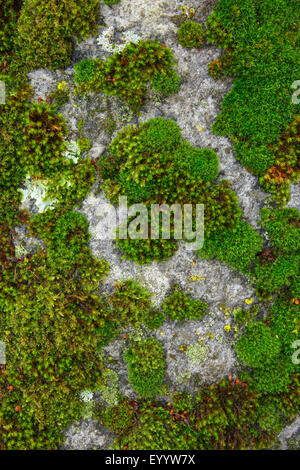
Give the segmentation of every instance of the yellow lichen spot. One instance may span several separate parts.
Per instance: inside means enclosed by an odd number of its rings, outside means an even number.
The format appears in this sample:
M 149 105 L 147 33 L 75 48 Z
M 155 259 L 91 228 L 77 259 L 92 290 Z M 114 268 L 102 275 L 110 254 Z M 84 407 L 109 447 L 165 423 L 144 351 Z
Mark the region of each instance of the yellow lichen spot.
M 229 333 L 231 329 L 231 325 L 226 325 L 225 324 L 224 329 L 227 333 Z
M 254 299 L 252 298 L 248 299 L 247 297 L 245 300 L 245 302 L 247 305 L 251 305 L 252 304 Z
M 69 87 L 67 83 L 68 82 L 63 81 L 61 82 L 57 85 L 58 90 L 63 91 L 68 91 Z

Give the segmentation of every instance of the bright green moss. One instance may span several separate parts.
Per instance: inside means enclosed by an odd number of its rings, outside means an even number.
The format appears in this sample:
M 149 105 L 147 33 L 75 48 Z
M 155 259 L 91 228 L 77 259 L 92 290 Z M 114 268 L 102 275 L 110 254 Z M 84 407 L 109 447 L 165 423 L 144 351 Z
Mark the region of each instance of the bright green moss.
M 235 149 L 236 153 L 236 157 L 246 169 L 252 173 L 256 176 L 263 176 L 266 172 L 272 165 L 274 163 L 275 157 L 274 152 L 265 145 L 254 147 L 252 147 L 247 144 L 241 144 L 236 145 Z
M 88 223 L 84 217 L 76 212 L 67 212 L 55 221 L 53 229 L 49 235 L 48 250 L 48 258 L 54 269 L 56 268 L 64 270 L 69 270 L 75 265 L 80 265 L 84 264 L 86 259 L 90 253 L 87 244 L 90 237 L 88 230 Z
M 115 5 L 121 2 L 119 1 L 121 0 L 103 0 L 104 4 L 108 5 L 110 6 Z
M 87 91 L 91 91 L 104 93 L 122 98 L 129 105 L 135 110 L 139 109 L 143 103 L 147 87 L 147 83 L 152 81 L 157 72 L 161 72 L 172 73 L 174 63 L 172 51 L 156 41 L 146 40 L 147 41 L 140 40 L 138 44 L 130 42 L 121 52 L 117 52 L 104 62 L 96 59 L 93 66 L 90 61 L 86 61 L 81 65 L 78 66 L 75 78 L 78 78 L 79 86 L 79 91 L 83 92 Z
M 174 157 L 181 168 L 186 170 L 192 175 L 200 178 L 205 182 L 213 182 L 217 178 L 219 171 L 219 162 L 218 155 L 213 151 L 209 149 L 201 149 L 193 147 L 189 142 L 184 142 L 178 146 L 174 155 Z
M 188 295 L 184 294 L 177 286 L 175 286 L 171 295 L 164 302 L 162 307 L 168 319 L 173 320 L 181 321 L 182 320 L 201 319 L 205 315 L 207 308 L 207 303 L 197 299 L 195 300 L 191 299 Z
M 275 210 L 266 209 L 262 209 L 261 214 L 261 221 L 263 226 L 268 232 L 272 244 L 279 248 L 283 253 L 292 253 L 300 250 L 300 214 L 298 210 L 293 208 L 286 208 Z
M 78 394 L 83 388 L 94 387 L 101 380 L 95 351 L 98 339 L 94 329 L 105 324 L 103 305 L 100 299 L 88 293 L 80 284 L 80 276 L 69 276 L 52 271 L 45 256 L 41 253 L 25 259 L 17 264 L 10 262 L 1 273 L 1 293 L 0 297 L 1 313 L 0 339 L 6 343 L 7 360 L 6 373 L 0 375 L 1 389 L 4 393 L 4 399 L 1 403 L 0 422 L 2 430 L 0 440 L 0 449 L 21 449 L 56 448 L 61 441 L 61 430 L 73 420 L 79 419 L 81 407 Z M 12 385 L 12 391 L 5 386 Z M 61 422 L 61 429 L 56 425 Z
M 245 332 L 241 338 L 237 342 L 236 348 L 238 356 L 245 364 L 251 367 L 264 367 L 268 364 L 271 364 L 279 356 L 281 349 L 281 343 L 280 341 L 273 332 L 271 328 L 260 321 L 250 323 L 246 327 Z
M 32 101 L 29 86 L 18 87 L 31 67 L 65 67 L 70 61 L 73 37 L 84 38 L 97 26 L 99 2 L 39 0 L 21 2 L 8 0 L 0 5 L 0 78 L 7 82 L 7 103 L 0 106 L 1 199 L 0 204 L 0 286 L 0 340 L 7 344 L 7 370 L 0 372 L 0 450 L 57 449 L 63 442 L 62 430 L 81 417 L 85 408 L 80 398 L 82 390 L 99 389 L 108 403 L 119 403 L 103 411 L 102 422 L 117 434 L 114 448 L 145 449 L 236 449 L 268 447 L 287 419 L 291 420 L 299 409 L 299 388 L 296 365 L 291 360 L 299 330 L 299 213 L 294 209 L 263 209 L 262 226 L 267 230 L 270 243 L 262 252 L 261 236 L 242 220 L 237 198 L 226 182 L 215 184 L 219 169 L 217 155 L 209 149 L 198 149 L 183 141 L 179 127 L 174 121 L 158 118 L 121 132 L 98 163 L 92 159 L 67 158 L 67 123 L 55 110 L 68 100 L 68 92 L 56 93 L 48 98 L 56 105 Z M 151 294 L 134 281 L 121 282 L 109 297 L 95 295 L 108 270 L 107 261 L 94 259 L 89 248 L 88 224 L 82 215 L 72 209 L 85 198 L 96 179 L 96 170 L 100 170 L 109 198 L 115 202 L 120 194 L 127 195 L 130 202 L 189 203 L 205 203 L 205 244 L 201 254 L 208 258 L 215 257 L 248 274 L 253 270 L 258 295 L 265 298 L 280 293 L 270 311 L 267 324 L 251 321 L 253 314 L 240 309 L 234 320 L 249 323 L 237 344 L 238 356 L 250 368 L 247 383 L 230 379 L 201 389 L 196 399 L 184 392 L 174 396 L 170 403 L 144 400 L 166 392 L 163 388 L 165 361 L 162 345 L 152 337 L 131 345 L 125 354 L 128 365 L 130 382 L 143 400 L 121 398 L 116 391 L 117 373 L 101 374 L 99 351 L 130 324 L 148 335 L 150 329 L 159 328 L 166 319 L 175 320 L 201 319 L 208 306 L 201 301 L 191 299 L 177 289 L 165 300 L 162 312 L 151 308 Z M 227 50 L 211 69 L 234 76 L 237 82 L 225 102 L 214 129 L 233 138 L 237 157 L 281 203 L 287 200 L 289 182 L 295 182 L 299 175 L 299 118 L 295 105 L 291 106 L 291 82 L 298 79 L 296 65 L 298 49 L 295 18 L 296 2 L 283 0 L 266 2 L 220 0 L 208 23 L 209 38 Z M 75 81 L 81 91 L 99 91 L 125 99 L 136 111 L 143 103 L 149 81 L 157 92 L 167 95 L 178 92 L 180 80 L 175 70 L 171 51 L 154 40 L 129 45 L 106 61 L 88 59 L 75 66 Z M 27 176 L 47 184 L 47 196 L 56 201 L 55 208 L 33 217 L 28 225 L 31 234 L 43 240 L 44 246 L 37 255 L 24 255 L 14 249 L 13 236 L 14 225 L 28 223 L 29 216 L 19 210 L 21 194 L 18 190 Z M 170 257 L 178 249 L 171 230 L 171 240 L 119 240 L 118 244 L 130 259 L 143 263 Z M 181 29 L 184 46 L 200 47 L 204 35 L 200 25 L 185 23 Z M 188 350 L 191 359 L 207 352 L 189 345 Z M 82 153 L 90 148 L 87 139 L 81 139 L 78 144 Z M 110 383 L 115 393 L 109 395 Z
M 147 338 L 144 342 L 138 343 L 126 350 L 124 358 L 128 364 L 128 370 L 129 380 L 135 391 L 143 398 L 153 397 L 161 392 L 165 369 L 165 361 L 163 349 L 160 343 L 155 338 Z
M 257 259 L 254 268 L 254 272 L 256 279 L 256 283 L 255 283 L 257 295 L 261 298 L 269 298 L 272 293 L 276 293 L 284 286 L 290 286 L 294 277 L 298 275 L 300 263 L 300 253 L 296 255 L 290 255 L 280 256 L 273 260 L 267 261 L 263 258 Z
M 155 152 L 171 151 L 177 148 L 182 141 L 181 132 L 179 127 L 174 121 L 160 117 L 149 120 L 143 125 L 139 134 L 139 138 L 142 146 L 147 147 L 150 151 Z
M 91 143 L 89 139 L 85 137 L 81 137 L 77 140 L 77 144 L 81 152 L 87 152 L 89 151 L 91 147 Z
M 223 262 L 225 262 L 235 269 L 239 270 L 245 274 L 250 273 L 250 266 L 255 257 L 256 253 L 260 251 L 262 247 L 262 238 L 250 225 L 242 221 L 240 221 L 235 229 L 227 229 L 221 232 L 214 232 L 209 236 L 205 238 L 203 248 L 197 252 L 200 258 L 209 259 L 216 258 Z
M 269 403 L 266 407 L 262 407 L 260 417 L 259 415 L 258 423 L 262 430 L 265 431 L 273 431 L 279 433 L 283 425 L 283 421 L 279 412 L 279 411 L 273 403 Z
M 266 394 L 273 394 L 283 392 L 288 390 L 288 386 L 290 382 L 290 375 L 288 370 L 287 365 L 284 361 L 276 361 L 268 365 L 268 367 L 263 367 L 254 369 L 253 375 L 253 379 L 255 384 L 256 389 Z
M 154 260 L 161 261 L 170 257 L 176 252 L 178 247 L 176 241 L 172 240 L 167 240 L 141 239 L 134 240 L 130 238 L 125 239 L 117 239 L 117 246 L 122 249 L 124 253 L 124 257 L 134 261 L 138 264 L 143 264 L 148 263 Z
M 190 48 L 193 47 L 199 48 L 201 45 L 203 40 L 204 34 L 203 28 L 200 24 L 193 21 L 185 21 L 179 28 L 177 33 L 178 35 L 178 41 L 181 46 Z
M 258 4 L 255 0 L 220 0 L 207 21 L 207 39 L 227 51 L 219 61 L 215 61 L 214 66 L 210 70 L 221 69 L 221 73 L 234 77 L 234 85 L 223 101 L 222 110 L 213 127 L 217 134 L 230 136 L 236 148 L 237 157 L 245 167 L 256 175 L 261 177 L 260 181 L 264 189 L 273 193 L 275 199 L 282 204 L 289 198 L 288 184 L 299 179 L 299 157 L 295 150 L 298 143 L 299 128 L 298 105 L 292 102 L 292 83 L 299 78 L 298 64 L 299 48 L 297 25 L 294 20 L 299 12 L 299 2 L 286 0 L 279 1 L 267 0 Z
M 154 76 L 152 81 L 153 89 L 158 92 L 164 95 L 171 95 L 178 92 L 181 82 L 180 78 L 175 70 L 171 70 L 167 72 L 157 72 Z
M 227 228 L 235 228 L 241 213 L 236 195 L 230 188 L 228 182 L 222 180 L 219 184 L 211 185 L 218 175 L 218 158 L 216 153 L 208 149 L 198 149 L 183 141 L 179 127 L 174 121 L 158 117 L 150 120 L 142 124 L 139 128 L 135 126 L 123 129 L 112 142 L 108 149 L 108 155 L 103 157 L 98 164 L 101 174 L 105 181 L 103 186 L 112 203 L 118 203 L 119 196 L 127 196 L 129 203 L 143 203 L 149 208 L 147 229 L 147 220 L 143 225 L 149 235 L 155 221 L 151 215 L 150 204 L 180 204 L 183 209 L 183 204 L 204 204 L 205 208 L 204 215 L 205 233 L 207 237 L 213 231 L 221 231 Z M 146 239 L 141 235 L 137 240 L 130 238 L 117 240 L 117 244 L 125 253 L 127 257 L 141 264 L 154 260 L 161 260 L 170 256 L 176 251 L 177 245 L 174 233 L 174 219 L 171 218 L 170 239 Z M 135 221 L 133 216 L 128 222 L 129 227 Z M 160 226 L 159 233 L 162 238 L 162 231 Z
M 74 79 L 78 84 L 83 83 L 89 82 L 93 77 L 95 73 L 96 67 L 97 62 L 93 59 L 85 59 L 75 65 L 75 72 Z

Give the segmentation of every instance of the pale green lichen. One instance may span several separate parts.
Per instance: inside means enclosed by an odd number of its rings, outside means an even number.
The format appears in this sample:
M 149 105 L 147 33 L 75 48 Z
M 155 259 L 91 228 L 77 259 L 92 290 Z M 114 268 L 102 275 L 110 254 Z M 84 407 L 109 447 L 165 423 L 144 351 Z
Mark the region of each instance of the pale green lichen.
M 143 340 L 144 336 L 144 332 L 141 326 L 139 325 L 137 325 L 134 329 L 129 332 L 128 332 L 127 336 L 130 343 L 133 342 L 140 342 Z
M 32 181 L 30 177 L 31 176 L 27 176 L 24 184 L 24 188 L 19 190 L 22 194 L 22 203 L 28 199 L 32 199 L 37 207 L 39 213 L 44 211 L 49 208 L 54 208 L 56 201 L 47 197 L 47 181 Z
M 92 391 L 87 389 L 88 390 L 84 390 L 79 393 L 80 400 L 85 403 L 88 403 L 92 401 L 93 399 L 93 393 Z
M 20 244 L 15 246 L 15 256 L 18 258 L 20 258 L 27 255 L 28 253 L 28 252 L 24 245 L 22 243 Z
M 80 149 L 76 141 L 70 141 L 68 144 L 68 149 L 65 153 L 65 157 L 68 159 L 72 160 L 75 163 L 77 163 L 80 157 Z
M 187 347 L 186 354 L 192 364 L 198 364 L 207 360 L 209 355 L 210 350 L 208 346 L 201 344 L 198 342 Z

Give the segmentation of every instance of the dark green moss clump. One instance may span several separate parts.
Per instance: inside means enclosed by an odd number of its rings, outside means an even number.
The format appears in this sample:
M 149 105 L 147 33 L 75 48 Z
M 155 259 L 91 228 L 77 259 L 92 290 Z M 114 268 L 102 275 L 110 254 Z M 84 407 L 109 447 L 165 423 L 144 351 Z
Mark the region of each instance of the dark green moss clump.
M 130 218 L 128 222 L 128 229 L 135 224 L 140 226 L 140 235 L 135 239 L 131 238 L 119 239 L 117 243 L 129 258 L 139 263 L 146 263 L 154 259 L 161 260 L 172 255 L 176 251 L 177 246 L 174 219 L 174 215 L 170 214 L 171 226 L 169 239 L 163 239 L 162 226 L 156 228 L 159 235 L 157 239 L 149 237 L 155 221 L 151 208 L 151 204 L 179 204 L 182 209 L 184 204 L 205 204 L 204 219 L 206 236 L 213 232 L 221 232 L 226 228 L 234 229 L 241 214 L 236 196 L 231 190 L 228 183 L 223 181 L 218 184 L 212 184 L 217 177 L 219 165 L 217 154 L 209 149 L 200 149 L 192 147 L 188 142 L 183 141 L 179 127 L 174 121 L 162 118 L 154 118 L 144 123 L 139 127 L 126 127 L 112 142 L 108 149 L 108 155 L 99 160 L 99 169 L 105 181 L 103 186 L 112 203 L 117 203 L 119 196 L 126 196 L 129 203 L 143 203 L 149 210 L 140 214 L 139 219 Z
M 199 48 L 201 45 L 203 40 L 204 34 L 203 28 L 200 24 L 193 21 L 186 21 L 179 27 L 178 32 L 178 41 L 180 45 L 190 48 L 193 47 Z
M 145 41 L 140 40 L 138 44 L 130 43 L 120 52 L 116 52 L 113 56 L 109 57 L 105 62 L 98 60 L 86 60 L 76 65 L 76 73 L 74 77 L 78 84 L 80 92 L 91 91 L 100 92 L 119 97 L 123 99 L 135 110 L 139 109 L 143 102 L 148 82 L 154 82 L 157 88 L 164 89 L 167 94 L 176 92 L 179 87 L 177 75 L 173 69 L 174 63 L 173 55 L 170 49 L 156 41 L 147 40 Z M 164 75 L 170 78 L 163 79 Z
M 196 299 L 196 300 L 191 299 L 190 297 L 182 292 L 175 286 L 173 292 L 166 300 L 163 304 L 163 309 L 168 319 L 180 321 L 181 320 L 201 319 L 205 315 L 208 305 L 200 300 Z

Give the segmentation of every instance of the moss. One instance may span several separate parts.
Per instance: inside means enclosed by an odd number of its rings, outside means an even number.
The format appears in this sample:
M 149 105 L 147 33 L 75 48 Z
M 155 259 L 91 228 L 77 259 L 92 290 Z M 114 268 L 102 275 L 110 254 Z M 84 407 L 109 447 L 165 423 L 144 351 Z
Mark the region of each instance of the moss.
M 201 319 L 205 314 L 207 310 L 208 304 L 200 300 L 193 300 L 187 295 L 180 291 L 176 285 L 173 289 L 173 293 L 165 300 L 162 307 L 168 319 L 173 320 L 181 321 L 182 320 Z
M 82 0 L 63 1 L 51 0 L 46 3 L 41 0 L 25 0 L 21 12 L 18 22 L 18 29 L 17 48 L 21 57 L 20 59 L 24 66 L 30 69 L 51 67 L 52 69 L 64 67 L 69 64 L 72 50 L 72 37 L 76 36 L 80 39 L 84 39 L 88 37 L 90 33 L 94 32 L 98 15 L 100 0 L 91 0 L 88 5 Z
M 181 133 L 179 126 L 173 121 L 169 119 L 165 119 L 161 117 L 157 117 L 148 121 L 143 125 L 141 130 L 139 134 L 139 138 L 142 146 L 147 146 L 150 150 L 154 152 L 171 151 L 177 148 L 179 144 L 182 140 Z
M 85 137 L 81 137 L 77 140 L 77 144 L 81 152 L 87 152 L 89 151 L 91 147 L 91 143 L 89 139 Z
M 112 142 L 108 149 L 108 155 L 102 157 L 99 163 L 99 170 L 105 181 L 103 187 L 112 203 L 117 203 L 119 196 L 127 196 L 130 202 L 143 202 L 148 209 L 152 203 L 163 204 L 180 204 L 183 209 L 183 204 L 205 204 L 204 219 L 206 237 L 212 231 L 221 231 L 227 228 L 235 228 L 241 214 L 236 196 L 230 188 L 228 182 L 222 180 L 219 184 L 211 185 L 218 175 L 218 157 L 214 152 L 208 149 L 198 149 L 183 141 L 179 127 L 174 121 L 162 118 L 154 118 L 144 123 L 139 127 L 134 126 L 123 129 Z M 125 252 L 125 256 L 141 264 L 154 260 L 162 260 L 172 255 L 178 249 L 174 232 L 174 218 L 171 218 L 170 239 L 144 239 L 141 232 L 139 239 L 117 239 L 117 245 Z M 143 219 L 143 229 L 150 231 L 155 221 L 149 213 L 148 221 Z M 136 223 L 135 218 L 131 217 L 127 224 Z M 162 227 L 158 227 L 159 237 L 162 237 Z
M 114 449 L 236 449 L 268 447 L 281 427 L 299 411 L 299 376 L 291 357 L 294 352 L 293 344 L 299 333 L 299 212 L 294 209 L 265 208 L 260 220 L 268 235 L 263 248 L 261 236 L 242 220 L 237 198 L 226 182 L 215 182 L 219 172 L 218 157 L 212 150 L 195 148 L 183 140 L 180 129 L 174 121 L 158 118 L 122 131 L 99 161 L 81 158 L 80 152 L 88 151 L 90 143 L 80 137 L 78 148 L 72 150 L 66 140 L 68 133 L 66 122 L 56 109 L 67 102 L 69 93 L 67 82 L 61 82 L 46 102 L 33 100 L 32 91 L 26 83 L 28 71 L 40 67 L 53 69 L 67 66 L 71 60 L 73 38 L 83 39 L 96 30 L 100 0 L 82 1 L 0 0 L 0 77 L 6 84 L 6 104 L 0 106 L 1 197 L 0 202 L 0 339 L 6 343 L 7 365 L 0 370 L 0 450 L 58 449 L 63 442 L 62 430 L 82 417 L 95 417 L 97 408 L 102 422 L 117 434 Z M 166 363 L 162 345 L 152 337 L 142 339 L 166 320 L 201 319 L 208 306 L 200 300 L 192 300 L 177 288 L 164 302 L 162 312 L 152 308 L 151 293 L 134 281 L 121 281 L 111 295 L 104 295 L 99 287 L 108 270 L 108 262 L 94 258 L 88 245 L 90 236 L 86 219 L 73 207 L 79 206 L 96 180 L 97 171 L 101 174 L 109 198 L 115 202 L 120 194 L 127 195 L 131 202 L 155 203 L 205 203 L 205 243 L 201 255 L 208 258 L 215 257 L 252 277 L 258 295 L 264 299 L 276 296 L 265 323 L 253 321 L 258 309 L 248 312 L 241 308 L 233 312 L 236 321 L 246 323 L 245 331 L 236 344 L 238 355 L 247 367 L 240 378 L 226 380 L 200 389 L 196 399 L 184 392 L 174 395 L 169 403 L 154 397 L 167 392 L 163 382 Z M 299 120 L 297 105 L 291 103 L 290 83 L 297 79 L 297 34 L 295 22 L 296 2 L 252 1 L 220 0 L 208 22 L 208 38 L 226 50 L 209 68 L 213 76 L 233 75 L 235 83 L 225 102 L 213 130 L 232 137 L 238 159 L 282 205 L 288 199 L 289 185 L 299 179 Z M 125 99 L 133 114 L 143 104 L 149 83 L 162 95 L 177 93 L 180 84 L 170 49 L 153 40 L 131 44 L 105 61 L 88 59 L 76 64 L 74 78 L 80 92 L 97 91 Z M 130 400 L 119 395 L 116 371 L 104 369 L 104 347 L 130 325 L 135 330 L 122 336 L 129 346 L 125 354 L 131 383 L 142 399 Z M 177 245 L 171 229 L 171 240 L 118 240 L 119 244 L 130 259 L 140 262 L 165 259 L 176 251 Z M 45 199 L 39 206 L 41 213 L 31 218 L 19 206 L 28 182 L 40 188 Z M 25 224 L 30 234 L 43 240 L 43 248 L 33 255 L 15 247 L 15 226 Z M 199 47 L 203 38 L 202 26 L 185 21 L 179 31 L 186 47 Z M 197 343 L 183 347 L 191 361 L 206 360 L 208 348 Z M 93 390 L 100 390 L 108 409 L 92 403 Z M 111 133 L 120 119 L 112 116 L 102 125 Z
M 293 342 L 299 338 L 300 322 L 300 317 L 299 306 L 286 299 L 282 296 L 278 296 L 273 306 L 270 311 L 270 315 L 269 319 L 272 329 L 276 335 L 280 340 L 285 350 L 287 356 L 291 357 L 293 353 L 293 349 L 292 346 Z
M 146 326 L 151 329 L 155 329 L 159 328 L 163 324 L 165 320 L 165 316 L 164 313 L 158 310 L 154 309 L 150 310 L 149 310 L 145 316 L 143 321 Z
M 112 309 L 112 316 L 119 325 L 126 327 L 130 324 L 134 326 L 142 322 L 148 316 L 151 304 L 150 302 L 151 294 L 143 287 L 133 280 L 128 280 L 126 281 L 122 281 L 116 285 L 116 290 L 109 298 L 109 303 Z
M 164 95 L 171 95 L 178 92 L 181 82 L 180 78 L 174 70 L 171 70 L 167 72 L 157 72 L 154 76 L 152 81 L 153 89 L 158 92 Z
M 259 307 L 259 305 L 254 305 L 250 310 L 246 310 L 242 308 L 238 307 L 232 311 L 234 318 L 235 321 L 240 324 L 246 324 L 255 319 L 255 317 L 258 313 Z
M 224 99 L 221 112 L 214 124 L 213 129 L 217 134 L 230 136 L 235 146 L 237 157 L 246 168 L 259 177 L 264 190 L 272 192 L 275 200 L 283 204 L 289 199 L 288 184 L 299 179 L 299 161 L 296 150 L 299 132 L 299 119 L 298 112 L 299 106 L 291 101 L 291 84 L 298 79 L 298 66 L 299 44 L 297 38 L 296 26 L 293 20 L 295 13 L 299 11 L 299 4 L 285 0 L 277 2 L 267 0 L 259 4 L 252 0 L 244 0 L 239 3 L 234 0 L 221 0 L 207 20 L 207 39 L 225 50 L 218 63 L 209 67 L 218 75 L 229 75 L 234 78 L 234 86 Z
M 269 148 L 265 145 L 254 147 L 252 147 L 247 144 L 241 144 L 236 145 L 235 149 L 236 153 L 236 157 L 246 169 L 252 173 L 256 176 L 263 176 L 266 172 L 272 165 L 275 159 L 274 152 Z
M 178 146 L 174 155 L 175 160 L 181 168 L 186 170 L 192 175 L 200 178 L 205 182 L 213 182 L 217 178 L 219 171 L 219 162 L 218 155 L 213 151 L 209 149 L 202 149 L 193 147 L 190 143 L 185 142 Z
M 227 262 L 232 268 L 239 270 L 245 274 L 250 273 L 250 265 L 254 260 L 256 255 L 262 248 L 262 237 L 248 224 L 246 222 L 240 221 L 235 229 L 228 229 L 221 232 L 214 232 L 209 236 L 205 238 L 203 248 L 197 252 L 200 258 L 209 259 L 216 258 L 223 262 Z
M 266 208 L 261 211 L 261 221 L 263 226 L 268 232 L 272 244 L 279 248 L 283 253 L 293 253 L 300 250 L 300 214 L 298 210 L 293 208 L 287 208 L 274 210 L 266 209 Z
M 121 51 L 116 53 L 104 62 L 96 59 L 93 66 L 91 61 L 86 61 L 78 66 L 75 78 L 79 83 L 79 91 L 83 92 L 88 91 L 100 92 L 119 97 L 125 100 L 136 112 L 143 103 L 144 98 L 146 91 L 147 83 L 152 81 L 156 73 L 164 71 L 168 73 L 172 73 L 174 62 L 171 50 L 158 42 L 149 40 L 144 41 L 140 40 L 137 44 L 131 42 Z
M 0 444 L 1 449 L 25 449 L 56 448 L 62 440 L 61 431 L 57 426 L 57 422 L 61 422 L 61 430 L 72 421 L 79 419 L 81 407 L 78 392 L 87 387 L 95 387 L 100 379 L 97 358 L 94 353 L 97 342 L 95 327 L 105 324 L 102 302 L 96 297 L 83 290 L 80 284 L 80 277 L 73 278 L 53 272 L 44 256 L 40 254 L 26 258 L 17 265 L 11 262 L 1 274 L 1 324 L 0 337 L 6 343 L 7 363 L 5 374 L 0 374 L 1 390 L 5 390 L 0 411 L 0 421 L 2 429 Z M 6 387 L 12 384 L 12 393 Z
M 178 32 L 178 41 L 181 46 L 190 48 L 193 47 L 199 48 L 201 45 L 203 40 L 204 34 L 203 28 L 200 24 L 193 21 L 186 21 L 179 27 Z
M 272 363 L 280 353 L 281 349 L 281 343 L 277 336 L 271 331 L 273 330 L 260 321 L 250 323 L 246 327 L 245 332 L 241 338 L 237 342 L 236 346 L 238 357 L 247 365 L 253 367 L 264 367 L 268 364 Z
M 291 380 L 289 372 L 284 361 L 280 361 L 269 365 L 266 369 L 266 367 L 259 368 L 255 368 L 253 374 L 253 379 L 255 383 L 255 387 L 260 391 L 266 394 L 273 394 L 288 391 L 288 386 Z
M 119 435 L 113 444 L 114 449 L 127 450 L 145 450 L 149 449 L 158 450 L 178 450 L 195 449 L 197 441 L 195 434 L 185 425 L 181 419 L 175 420 L 170 414 L 170 410 L 166 409 L 160 405 L 146 401 L 140 405 L 138 409 L 135 413 L 140 418 L 136 425 L 131 427 L 126 434 Z
M 55 91 L 50 94 L 48 98 L 50 102 L 55 104 L 58 108 L 63 107 L 67 102 L 68 104 L 70 96 L 69 85 L 65 81 L 59 83 Z
M 111 430 L 111 431 L 121 435 L 126 433 L 131 426 L 134 425 L 135 419 L 134 410 L 127 397 L 120 397 L 117 405 L 109 407 L 102 415 L 102 419 L 106 427 Z
M 103 0 L 104 4 L 108 5 L 110 6 L 115 5 L 121 2 L 119 1 L 121 0 Z
M 268 261 L 265 261 L 263 257 L 257 260 L 254 267 L 254 271 L 256 278 L 256 291 L 259 297 L 265 299 L 270 298 L 272 294 L 277 293 L 285 286 L 290 286 L 293 279 L 298 274 L 299 270 L 300 254 L 295 255 L 282 255 Z
M 24 162 L 29 173 L 39 177 L 48 177 L 60 171 L 64 168 L 63 161 L 63 156 L 67 148 L 65 140 L 68 131 L 65 121 L 61 115 L 56 114 L 55 108 L 45 103 L 33 103 L 33 105 L 25 114 L 25 122 L 23 142 L 21 149 Z
M 97 62 L 95 60 L 91 59 L 86 59 L 74 65 L 75 70 L 74 81 L 78 83 L 78 84 L 83 83 L 85 83 L 91 81 L 94 75 L 96 70 L 96 66 Z

